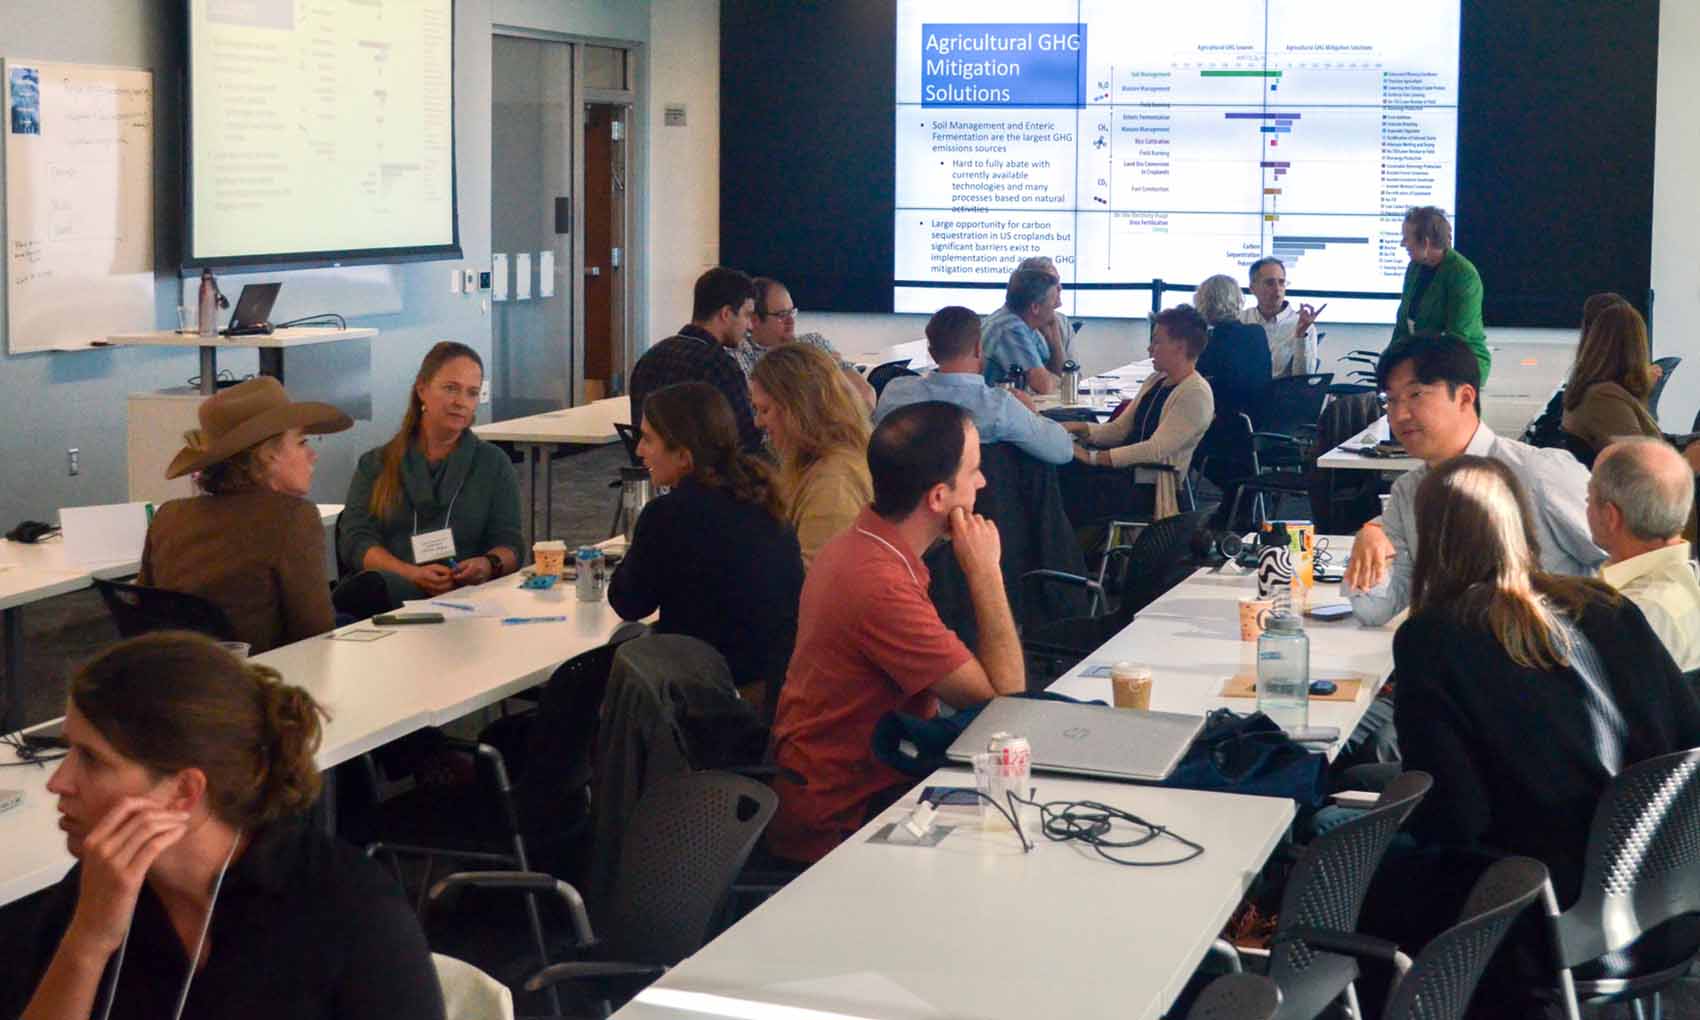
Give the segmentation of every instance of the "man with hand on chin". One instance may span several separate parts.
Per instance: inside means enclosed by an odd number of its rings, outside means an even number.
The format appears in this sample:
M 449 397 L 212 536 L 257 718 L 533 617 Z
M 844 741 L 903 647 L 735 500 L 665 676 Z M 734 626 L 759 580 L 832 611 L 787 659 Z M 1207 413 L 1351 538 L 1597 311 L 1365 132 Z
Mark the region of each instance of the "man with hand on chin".
M 1377 366 L 1378 385 L 1386 395 L 1387 417 L 1393 438 L 1425 465 L 1404 474 L 1395 482 L 1383 516 L 1366 524 L 1358 533 L 1343 586 L 1358 620 L 1370 626 L 1386 623 L 1409 605 L 1417 542 L 1415 500 L 1417 489 L 1430 469 L 1465 453 L 1502 461 L 1518 476 L 1530 499 L 1531 526 L 1540 547 L 1541 569 L 1550 573 L 1584 576 L 1593 574 L 1607 557 L 1590 538 L 1586 506 L 1589 472 L 1565 450 L 1537 448 L 1499 436 L 1480 420 L 1479 397 L 1481 366 L 1473 350 L 1457 337 L 1413 337 L 1390 345 Z
M 1001 542 L 995 524 L 973 513 L 976 494 L 986 483 L 980 471 L 980 438 L 969 412 L 954 404 L 928 400 L 898 408 L 880 421 L 867 451 L 875 498 L 850 527 L 817 553 L 801 595 L 796 643 L 772 727 L 780 807 L 767 831 L 769 849 L 776 857 L 797 862 L 817 861 L 908 788 L 906 777 L 875 759 L 869 745 L 875 723 L 890 710 L 929 719 L 942 700 L 959 709 L 1026 689 L 1023 656 L 1000 571 Z M 949 538 L 967 581 L 980 636 L 978 656 L 944 625 L 928 595 L 929 572 L 921 557 L 940 538 Z

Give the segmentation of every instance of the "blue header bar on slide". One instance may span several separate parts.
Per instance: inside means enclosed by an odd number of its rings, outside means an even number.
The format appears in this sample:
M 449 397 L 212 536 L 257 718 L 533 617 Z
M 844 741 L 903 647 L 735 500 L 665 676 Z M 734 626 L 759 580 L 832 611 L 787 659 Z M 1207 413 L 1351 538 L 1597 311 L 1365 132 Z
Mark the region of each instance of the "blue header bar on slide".
M 1078 107 L 1084 105 L 1086 70 L 1085 58 L 1087 25 L 1078 23 L 963 23 L 922 25 L 922 107 L 991 106 L 1044 107 Z

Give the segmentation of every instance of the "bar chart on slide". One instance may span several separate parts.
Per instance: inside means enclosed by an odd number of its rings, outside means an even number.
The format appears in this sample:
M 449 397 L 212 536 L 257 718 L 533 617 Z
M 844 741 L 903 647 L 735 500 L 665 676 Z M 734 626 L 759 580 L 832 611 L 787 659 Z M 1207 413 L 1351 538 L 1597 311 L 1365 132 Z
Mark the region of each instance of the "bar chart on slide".
M 1403 212 L 1419 204 L 1453 211 L 1456 165 L 1458 8 L 1452 0 L 1418 26 L 1388 4 L 1359 0 L 1201 0 L 1178 12 L 1104 0 L 1048 3 L 1031 0 L 900 0 L 898 15 L 895 304 L 900 312 L 937 307 L 940 289 L 998 279 L 1026 254 L 1049 254 L 1062 268 L 1076 314 L 1140 315 L 1150 299 L 1131 290 L 1154 279 L 1194 283 L 1219 271 L 1239 274 L 1260 256 L 1279 256 L 1297 288 L 1365 294 L 1397 292 L 1407 263 L 1399 244 Z

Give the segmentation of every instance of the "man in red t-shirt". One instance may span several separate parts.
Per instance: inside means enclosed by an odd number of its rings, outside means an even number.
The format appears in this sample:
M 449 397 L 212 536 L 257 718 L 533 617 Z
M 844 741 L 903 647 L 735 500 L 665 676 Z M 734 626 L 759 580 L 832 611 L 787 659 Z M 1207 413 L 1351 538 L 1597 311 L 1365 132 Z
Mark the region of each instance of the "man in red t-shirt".
M 906 406 L 886 416 L 872 436 L 868 456 L 875 498 L 850 527 L 821 549 L 804 582 L 795 648 L 779 700 L 773 730 L 776 764 L 803 776 L 802 784 L 782 778 L 776 783 L 781 805 L 768 830 L 768 848 L 778 857 L 812 863 L 863 825 L 871 806 L 881 805 L 906 778 L 874 758 L 869 744 L 876 721 L 893 709 L 924 718 L 936 714 L 939 699 L 961 708 L 1025 689 L 1024 661 L 999 566 L 1001 545 L 995 525 L 971 510 L 981 487 L 979 434 L 967 412 L 955 405 L 931 400 Z M 948 536 L 966 578 L 979 629 L 982 654 L 977 658 L 942 622 L 928 595 L 929 572 L 920 558 L 933 543 Z

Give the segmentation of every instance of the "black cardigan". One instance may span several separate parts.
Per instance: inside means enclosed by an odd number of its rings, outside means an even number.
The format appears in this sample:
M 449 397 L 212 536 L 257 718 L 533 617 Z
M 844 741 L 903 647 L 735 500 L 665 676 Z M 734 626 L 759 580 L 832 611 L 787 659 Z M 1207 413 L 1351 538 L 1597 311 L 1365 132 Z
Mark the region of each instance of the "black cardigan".
M 804 573 L 798 542 L 789 526 L 768 514 L 762 506 L 737 501 L 722 488 L 700 485 L 689 479 L 648 503 L 639 516 L 629 550 L 610 581 L 609 603 L 623 619 L 638 620 L 659 609 L 658 631 L 692 636 L 711 644 L 725 656 L 736 684 L 761 682 L 775 689 L 782 681 L 793 650 Z
M 1615 773 L 1651 757 L 1700 746 L 1700 701 L 1635 605 L 1625 598 L 1615 605 L 1591 604 L 1580 614 L 1579 629 L 1591 641 L 1607 671 L 1602 690 L 1592 692 L 1574 669 L 1530 670 L 1514 664 L 1484 625 L 1461 623 L 1450 610 L 1430 610 L 1406 620 L 1393 640 L 1397 689 L 1395 720 L 1405 767 L 1432 773 L 1436 783 L 1408 825 L 1419 842 L 1531 856 L 1548 864 L 1562 906 L 1578 895 L 1589 829 L 1597 803 Z

